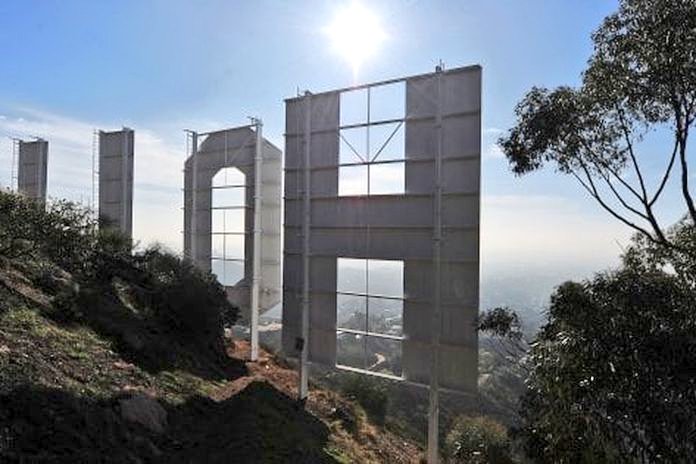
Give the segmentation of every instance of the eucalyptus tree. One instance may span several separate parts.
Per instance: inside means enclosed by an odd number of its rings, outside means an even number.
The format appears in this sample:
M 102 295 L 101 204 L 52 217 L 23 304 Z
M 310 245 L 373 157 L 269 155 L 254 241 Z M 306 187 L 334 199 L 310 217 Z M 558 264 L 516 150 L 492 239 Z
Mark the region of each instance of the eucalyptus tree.
M 617 12 L 607 17 L 593 36 L 594 50 L 579 87 L 532 88 L 516 106 L 517 123 L 498 141 L 513 170 L 518 176 L 551 165 L 558 171 L 571 176 L 607 212 L 652 242 L 673 247 L 656 213 L 656 206 L 671 178 L 677 177 L 686 212 L 691 222 L 696 222 L 696 209 L 690 184 L 688 151 L 690 131 L 696 119 L 696 0 L 622 0 Z M 672 135 L 659 153 L 649 154 L 660 159 L 663 167 L 652 183 L 645 167 L 645 156 L 641 156 L 641 141 L 649 131 L 666 129 Z
M 619 268 L 583 282 L 562 284 L 552 295 L 546 322 L 526 353 L 527 391 L 522 401 L 520 436 L 530 455 L 540 462 L 696 462 L 696 318 L 696 209 L 690 183 L 689 137 L 696 118 L 696 0 L 621 0 L 617 12 L 607 17 L 593 35 L 594 50 L 578 87 L 532 88 L 516 106 L 517 122 L 499 141 L 514 173 L 521 175 L 549 166 L 575 180 L 603 209 L 637 233 Z M 673 227 L 660 222 L 659 208 L 670 183 L 676 182 L 685 218 Z M 481 327 L 516 344 L 515 317 L 502 313 Z M 656 152 L 647 153 L 642 142 L 652 130 L 666 133 L 664 145 Z

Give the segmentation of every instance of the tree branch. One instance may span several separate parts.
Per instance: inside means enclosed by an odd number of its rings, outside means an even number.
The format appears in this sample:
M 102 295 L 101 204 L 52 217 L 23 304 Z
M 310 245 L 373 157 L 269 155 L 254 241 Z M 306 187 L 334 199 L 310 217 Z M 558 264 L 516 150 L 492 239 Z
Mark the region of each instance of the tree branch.
M 694 206 L 694 202 L 689 190 L 688 181 L 688 166 L 686 158 L 686 146 L 688 139 L 688 124 L 686 124 L 686 117 L 682 114 L 680 102 L 674 102 L 674 107 L 677 124 L 677 138 L 679 149 L 679 154 L 681 169 L 681 180 L 682 194 L 686 202 L 691 219 L 696 223 L 696 207 Z
M 645 220 L 649 220 L 649 218 L 646 214 L 639 211 L 627 203 L 623 198 L 616 190 L 611 181 L 609 177 L 605 174 L 600 173 L 600 175 L 613 193 L 617 200 L 621 203 L 623 207 L 637 215 Z
M 693 123 L 696 118 L 696 114 L 694 114 L 694 109 L 696 109 L 696 93 L 695 93 L 687 109 L 687 126 L 689 126 Z M 691 115 L 691 117 L 688 116 Z
M 643 176 L 638 164 L 637 161 L 628 129 L 624 117 L 623 112 L 620 108 L 616 108 L 618 113 L 621 127 L 634 168 L 639 181 L 640 187 L 642 192 L 643 202 L 647 207 L 647 193 Z
M 645 220 L 649 222 L 657 238 L 652 238 L 654 242 L 669 245 L 669 242 L 665 236 L 657 220 L 647 199 L 647 193 L 643 181 L 641 181 L 641 188 L 644 193 L 641 195 L 620 176 L 617 171 L 612 168 L 604 161 L 594 153 L 590 152 L 593 158 L 599 162 L 604 165 L 605 169 L 617 179 L 639 200 L 645 211 L 645 213 L 640 212 L 625 201 L 615 188 L 607 174 L 598 168 L 598 173 L 605 181 L 621 204 L 628 210 Z M 591 175 L 586 167 L 583 167 L 589 179 Z M 632 155 L 636 168 L 638 166 L 636 157 Z M 600 200 L 598 191 L 595 199 Z
M 652 209 L 652 205 L 648 200 L 648 195 L 644 179 L 637 160 L 631 139 L 629 130 L 623 115 L 623 111 L 617 107 L 621 127 L 635 172 L 638 178 L 642 194 L 642 203 L 644 207 L 646 215 L 645 219 L 650 223 L 658 239 L 662 242 L 666 243 L 668 242 L 656 218 Z
M 595 165 L 602 165 L 598 169 L 604 168 L 615 178 L 631 193 L 643 204 L 644 199 L 635 189 L 620 176 L 618 172 L 614 169 L 605 161 L 599 156 L 589 147 L 585 141 L 581 142 L 588 153 L 590 157 Z
M 618 213 L 613 209 L 603 200 L 599 194 L 588 170 L 584 163 L 580 163 L 588 182 L 583 181 L 576 173 L 571 171 L 571 173 L 588 192 L 604 209 L 621 222 L 644 235 L 651 241 L 655 243 L 662 243 L 654 237 L 645 229 L 627 219 Z
M 667 182 L 676 159 L 677 152 L 679 144 L 678 137 L 675 137 L 675 141 L 673 150 L 668 166 L 656 192 L 652 199 L 648 203 L 651 207 L 657 200 L 661 194 Z

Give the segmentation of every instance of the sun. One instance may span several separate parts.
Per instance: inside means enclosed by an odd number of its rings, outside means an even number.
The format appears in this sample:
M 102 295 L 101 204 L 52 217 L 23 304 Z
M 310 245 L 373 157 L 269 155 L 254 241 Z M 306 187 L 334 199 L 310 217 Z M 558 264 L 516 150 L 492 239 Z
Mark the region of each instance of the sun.
M 349 61 L 355 75 L 360 67 L 367 59 L 375 55 L 387 37 L 387 35 L 382 27 L 378 17 L 371 11 L 359 3 L 354 2 L 338 11 L 330 24 L 325 28 L 325 32 L 328 36 L 334 51 Z

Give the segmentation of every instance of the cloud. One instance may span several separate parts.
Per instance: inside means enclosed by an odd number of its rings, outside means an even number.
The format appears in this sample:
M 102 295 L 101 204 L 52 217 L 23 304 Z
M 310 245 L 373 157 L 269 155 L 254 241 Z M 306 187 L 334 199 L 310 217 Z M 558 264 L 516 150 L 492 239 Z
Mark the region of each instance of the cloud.
M 497 143 L 498 137 L 502 135 L 505 131 L 502 129 L 494 127 L 488 127 L 483 129 L 483 137 L 484 145 L 482 154 L 485 159 L 500 159 L 504 158 L 504 154 L 501 148 Z
M 499 128 L 493 127 L 488 127 L 483 129 L 483 134 L 486 135 L 491 135 L 495 136 L 503 134 L 505 130 Z
M 182 199 L 181 188 L 183 184 L 184 138 L 180 131 L 174 133 L 180 138 L 166 136 L 147 128 L 135 127 L 135 183 L 134 206 L 134 238 L 144 244 L 158 241 L 175 250 L 181 249 L 182 211 Z M 122 125 L 112 121 L 84 121 L 36 109 L 20 108 L 6 114 L 5 118 L 0 120 L 0 133 L 11 137 L 28 138 L 39 136 L 49 141 L 49 178 L 48 193 L 50 197 L 63 198 L 89 205 L 92 197 L 92 158 L 94 129 L 114 130 Z M 11 145 L 8 139 L 6 149 L 0 149 L 0 184 L 10 185 Z
M 0 121 L 0 130 L 9 136 L 25 139 L 39 137 L 49 140 L 49 195 L 67 198 L 71 200 L 88 203 L 91 195 L 91 171 L 92 133 L 95 126 L 49 113 L 25 108 L 20 108 Z M 3 160 L 3 167 L 10 165 Z M 9 172 L 3 178 L 9 180 Z
M 483 157 L 491 159 L 501 159 L 505 158 L 504 153 L 501 148 L 497 143 L 493 143 L 486 145 L 483 151 Z
M 518 266 L 566 266 L 570 263 L 583 263 L 598 269 L 615 262 L 622 249 L 617 243 L 627 244 L 630 234 L 627 229 L 600 212 L 590 213 L 583 210 L 582 200 L 551 195 L 486 195 L 482 197 L 481 226 L 482 268 Z M 159 242 L 174 250 L 181 250 L 183 222 L 182 168 L 185 156 L 185 139 L 180 129 L 184 127 L 222 127 L 214 122 L 188 121 L 155 129 L 134 124 L 136 143 L 134 212 L 134 237 L 144 245 L 154 242 Z M 12 110 L 3 108 L 4 119 L 0 117 L 0 135 L 27 137 L 36 134 L 49 140 L 49 195 L 89 203 L 91 195 L 91 162 L 93 129 L 113 129 L 121 126 L 117 121 L 87 121 L 38 110 L 22 108 Z M 0 184 L 9 185 L 11 157 L 10 141 L 5 139 L 6 144 L 0 145 Z M 379 173 L 382 182 L 389 185 L 401 182 L 398 172 L 387 171 Z M 483 154 L 489 158 L 500 158 L 502 151 L 494 144 L 488 144 Z M 361 188 L 364 181 L 360 176 L 350 176 L 343 180 Z M 489 134 L 498 129 L 488 127 Z
M 482 202 L 486 207 L 493 208 L 508 208 L 515 209 L 522 208 L 526 210 L 543 210 L 567 208 L 572 208 L 574 203 L 565 197 L 554 195 L 511 195 L 483 195 Z

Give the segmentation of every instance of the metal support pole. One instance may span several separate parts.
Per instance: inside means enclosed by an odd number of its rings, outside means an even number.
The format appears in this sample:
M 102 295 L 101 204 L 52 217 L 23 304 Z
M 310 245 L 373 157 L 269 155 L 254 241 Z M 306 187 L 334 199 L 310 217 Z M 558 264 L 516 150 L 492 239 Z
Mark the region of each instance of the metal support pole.
M 302 326 L 301 330 L 302 336 L 301 350 L 299 366 L 299 400 L 302 401 L 308 397 L 308 380 L 309 322 L 310 300 L 309 286 L 310 272 L 310 247 L 311 191 L 310 167 L 311 159 L 311 94 L 306 92 L 303 99 L 305 116 L 304 139 L 304 181 L 303 204 L 304 208 L 303 233 L 303 269 L 302 310 Z
M 371 116 L 371 87 L 366 88 L 366 95 L 367 99 L 366 104 L 366 141 L 364 157 L 367 162 L 371 160 L 370 130 Z M 370 366 L 368 352 L 368 337 L 363 336 L 363 368 L 367 370 Z M 369 327 L 370 308 L 369 297 L 365 297 L 365 322 L 364 329 L 366 333 L 370 332 Z M 369 260 L 365 259 L 365 290 L 366 296 L 370 294 Z M 366 231 L 366 255 L 370 256 L 370 242 L 371 234 L 369 221 L 365 221 Z M 367 178 L 366 193 L 368 200 L 371 193 L 370 189 L 371 183 L 371 166 L 369 162 L 366 164 Z
M 12 164 L 11 168 L 10 189 L 16 192 L 18 191 L 18 185 L 19 181 L 18 168 L 17 163 L 19 140 L 12 138 Z M 15 177 L 17 181 L 15 185 Z
M 37 182 L 36 191 L 37 198 L 36 199 L 40 201 L 42 197 L 42 165 L 43 155 L 42 157 L 43 148 L 40 143 L 40 139 L 37 139 L 36 142 L 37 152 L 36 175 Z
M 253 258 L 250 326 L 251 343 L 250 360 L 255 362 L 258 358 L 259 344 L 258 324 L 259 314 L 260 286 L 261 260 L 261 245 L 262 229 L 261 225 L 262 215 L 262 175 L 263 163 L 262 152 L 263 148 L 262 127 L 262 123 L 261 119 L 252 118 L 252 122 L 255 126 L 256 130 L 255 156 L 254 173 L 254 213 L 253 236 Z
M 46 203 L 47 195 L 46 191 L 47 183 L 47 179 L 43 176 L 47 169 L 48 155 L 48 143 L 39 137 L 37 140 L 38 153 L 39 155 L 37 165 L 38 173 L 37 177 L 38 183 L 37 189 L 38 195 L 38 201 L 42 203 Z M 44 147 L 46 148 L 44 157 Z
M 121 184 L 122 192 L 121 197 L 122 204 L 120 221 L 121 225 L 120 229 L 122 233 L 127 233 L 128 195 L 128 153 L 129 149 L 128 138 L 129 131 L 124 126 L 122 133 L 122 175 Z
M 93 217 L 97 218 L 99 216 L 96 215 L 97 209 L 96 202 L 97 204 L 96 193 L 96 161 L 97 151 L 100 150 L 100 133 L 93 129 L 92 150 L 92 165 L 91 180 L 92 184 L 91 197 L 91 206 Z
M 190 219 L 191 220 L 189 234 L 190 232 L 190 254 L 189 258 L 194 264 L 198 264 L 197 259 L 197 248 L 196 244 L 197 238 L 197 198 L 198 176 L 197 164 L 198 134 L 194 131 L 190 131 L 189 134 L 191 138 L 192 175 L 192 183 L 191 190 L 192 203 Z
M 441 257 L 442 235 L 442 112 L 441 108 L 442 82 L 442 69 L 438 67 L 437 79 L 436 132 L 437 150 L 435 164 L 435 188 L 433 254 L 434 278 L 434 301 L 431 331 L 431 360 L 429 398 L 427 458 L 428 464 L 437 464 L 439 457 L 439 352 L 441 325 Z

